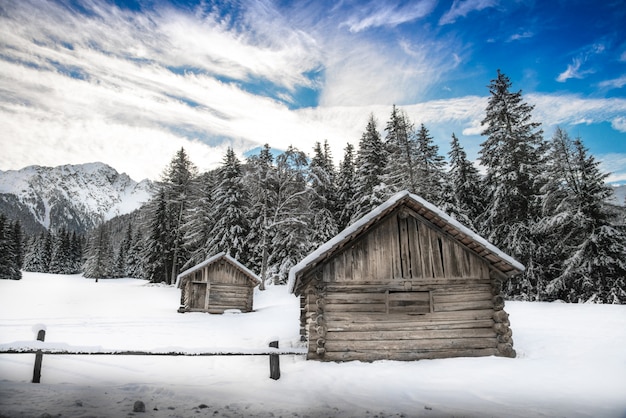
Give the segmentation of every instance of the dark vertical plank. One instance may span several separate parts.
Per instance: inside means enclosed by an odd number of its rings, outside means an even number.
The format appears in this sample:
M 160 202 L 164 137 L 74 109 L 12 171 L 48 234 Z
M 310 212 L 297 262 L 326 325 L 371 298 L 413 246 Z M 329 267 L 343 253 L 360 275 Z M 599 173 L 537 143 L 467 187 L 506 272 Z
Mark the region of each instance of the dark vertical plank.
M 33 375 L 32 383 L 40 383 L 42 362 L 43 358 L 43 354 L 41 350 L 38 350 L 35 357 L 35 361 Z M 37 340 L 43 342 L 45 339 L 45 335 L 46 331 L 42 329 L 38 331 Z
M 269 358 L 270 364 L 270 378 L 277 381 L 280 377 L 280 373 L 279 354 L 270 354 Z M 274 348 L 279 348 L 279 341 L 273 341 L 269 343 L 269 347 Z
M 407 217 L 401 215 L 397 217 L 398 221 L 398 227 L 400 238 L 400 251 L 402 274 L 402 278 L 406 279 L 410 279 L 412 277 L 411 273 L 409 239 L 407 227 Z

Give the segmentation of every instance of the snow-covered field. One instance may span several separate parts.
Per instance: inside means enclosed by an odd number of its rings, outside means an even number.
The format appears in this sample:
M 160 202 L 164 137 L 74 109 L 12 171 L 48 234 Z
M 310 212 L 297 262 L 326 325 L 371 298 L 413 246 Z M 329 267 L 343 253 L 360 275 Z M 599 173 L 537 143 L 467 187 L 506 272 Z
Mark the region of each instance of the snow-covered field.
M 510 316 L 518 358 L 462 358 L 413 362 L 327 363 L 305 361 L 303 355 L 280 356 L 282 377 L 276 381 L 269 379 L 268 357 L 229 357 L 66 355 L 44 355 L 41 384 L 31 384 L 34 354 L 0 354 L 0 417 L 123 417 L 128 416 L 171 417 L 263 416 L 304 417 L 334 416 L 347 417 L 403 416 L 438 417 L 626 417 L 626 306 L 508 302 L 506 308 Z M 130 279 L 92 281 L 81 277 L 25 273 L 22 281 L 0 281 L 0 349 L 34 346 L 37 324 L 46 325 L 46 348 L 72 347 L 90 351 L 133 350 L 198 352 L 264 349 L 273 337 L 278 337 L 282 349 L 300 348 L 298 326 L 299 302 L 282 286 L 256 293 L 254 313 L 220 315 L 177 313 L 180 295 L 178 289 Z M 146 413 L 132 412 L 136 400 L 145 402 Z

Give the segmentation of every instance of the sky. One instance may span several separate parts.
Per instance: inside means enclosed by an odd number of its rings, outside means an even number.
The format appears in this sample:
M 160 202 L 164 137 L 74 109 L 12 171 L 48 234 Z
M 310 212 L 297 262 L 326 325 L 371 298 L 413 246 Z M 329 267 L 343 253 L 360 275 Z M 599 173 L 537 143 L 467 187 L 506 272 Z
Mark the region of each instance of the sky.
M 415 125 L 425 124 L 444 156 L 454 132 L 472 160 L 477 160 L 489 84 L 499 69 L 511 79 L 513 91 L 522 91 L 524 100 L 534 106 L 533 120 L 541 123 L 545 138 L 550 138 L 558 125 L 574 137 L 580 137 L 613 183 L 626 184 L 626 8 L 623 1 L 441 0 L 400 1 L 180 0 L 0 0 L 0 170 L 14 170 L 30 165 L 52 166 L 102 161 L 138 181 L 147 177 L 157 181 L 177 150 L 183 146 L 201 172 L 219 166 L 229 146 L 242 158 L 266 143 L 278 150 L 292 146 L 311 154 L 315 142 L 327 140 L 336 163 L 342 158 L 347 142 L 357 146 L 370 114 L 375 114 L 381 134 L 394 103 L 404 110 Z

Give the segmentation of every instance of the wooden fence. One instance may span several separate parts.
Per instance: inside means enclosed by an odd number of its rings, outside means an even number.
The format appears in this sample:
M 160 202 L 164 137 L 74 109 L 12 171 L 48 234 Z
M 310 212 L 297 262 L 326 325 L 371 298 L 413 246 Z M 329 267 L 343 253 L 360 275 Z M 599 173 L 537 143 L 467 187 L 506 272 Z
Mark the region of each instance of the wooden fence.
M 269 343 L 268 349 L 255 350 L 227 351 L 186 352 L 182 351 L 157 352 L 134 350 L 107 351 L 103 350 L 66 349 L 42 348 L 6 349 L 0 350 L 0 354 L 35 354 L 35 359 L 32 383 L 40 383 L 41 377 L 41 371 L 43 360 L 43 355 L 94 355 L 139 356 L 196 356 L 200 357 L 205 356 L 269 356 L 270 379 L 278 380 L 281 376 L 279 357 L 281 355 L 306 355 L 306 349 L 300 349 L 280 350 L 278 341 L 275 340 Z M 37 336 L 37 340 L 43 342 L 45 339 L 45 330 L 40 330 Z

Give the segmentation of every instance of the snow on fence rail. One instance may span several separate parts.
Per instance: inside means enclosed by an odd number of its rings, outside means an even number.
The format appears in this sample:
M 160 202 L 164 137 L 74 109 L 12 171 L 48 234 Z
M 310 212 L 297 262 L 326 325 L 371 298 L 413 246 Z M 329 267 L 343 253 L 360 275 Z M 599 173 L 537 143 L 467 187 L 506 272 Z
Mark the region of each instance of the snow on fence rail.
M 277 381 L 280 377 L 279 355 L 307 355 L 307 348 L 280 349 L 277 339 L 270 342 L 268 348 L 250 349 L 223 349 L 190 351 L 168 350 L 160 351 L 126 350 L 110 350 L 99 347 L 74 347 L 66 344 L 52 343 L 45 343 L 45 330 L 41 329 L 38 333 L 36 342 L 17 342 L 0 345 L 0 354 L 36 354 L 33 375 L 32 383 L 40 383 L 43 355 L 108 355 L 131 356 L 245 356 L 269 356 L 270 372 L 270 378 Z

